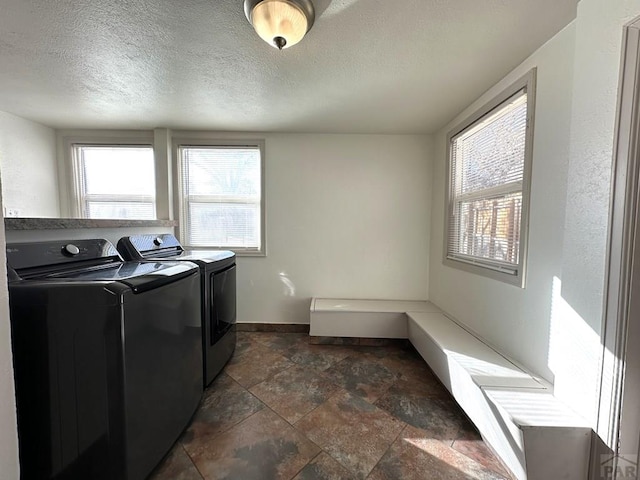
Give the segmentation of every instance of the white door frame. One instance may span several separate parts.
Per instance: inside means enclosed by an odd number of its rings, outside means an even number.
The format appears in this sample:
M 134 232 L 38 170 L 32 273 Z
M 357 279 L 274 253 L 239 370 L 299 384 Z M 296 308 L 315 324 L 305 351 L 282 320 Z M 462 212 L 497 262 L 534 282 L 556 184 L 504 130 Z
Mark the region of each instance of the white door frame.
M 624 27 L 623 44 L 613 162 L 612 193 L 607 269 L 606 300 L 603 342 L 603 364 L 597 433 L 616 454 L 637 458 L 640 447 L 640 225 L 638 218 L 640 207 L 640 17 Z M 591 465 L 598 465 L 599 458 L 594 458 Z

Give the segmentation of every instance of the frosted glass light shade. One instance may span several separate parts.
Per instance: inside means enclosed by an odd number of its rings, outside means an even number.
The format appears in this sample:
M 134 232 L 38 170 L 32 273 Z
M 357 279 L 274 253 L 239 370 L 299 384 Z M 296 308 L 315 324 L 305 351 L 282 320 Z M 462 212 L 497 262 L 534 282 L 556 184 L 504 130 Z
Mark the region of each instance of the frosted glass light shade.
M 301 5 L 295 0 L 263 0 L 257 2 L 253 1 L 246 14 L 259 36 L 266 42 L 279 49 L 287 48 L 300 42 L 313 23 L 313 8 L 308 1 Z

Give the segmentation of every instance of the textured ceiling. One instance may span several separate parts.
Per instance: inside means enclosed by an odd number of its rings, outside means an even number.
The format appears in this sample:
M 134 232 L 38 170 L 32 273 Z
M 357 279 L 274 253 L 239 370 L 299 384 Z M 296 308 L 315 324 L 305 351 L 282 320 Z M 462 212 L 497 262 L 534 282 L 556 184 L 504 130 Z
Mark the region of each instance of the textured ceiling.
M 575 17 L 577 0 L 316 0 L 316 24 L 300 44 L 280 52 L 260 40 L 244 17 L 242 0 L 3 0 L 0 12 L 0 109 L 54 127 L 111 128 L 142 128 L 165 127 L 185 129 L 302 132 L 389 133 L 428 133 L 437 130 Z

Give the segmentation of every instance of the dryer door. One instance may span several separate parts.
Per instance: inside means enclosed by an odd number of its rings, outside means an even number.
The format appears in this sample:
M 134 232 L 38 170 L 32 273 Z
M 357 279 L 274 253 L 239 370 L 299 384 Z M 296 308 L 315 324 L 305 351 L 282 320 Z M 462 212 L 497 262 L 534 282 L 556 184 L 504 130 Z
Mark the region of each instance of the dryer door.
M 214 321 L 214 325 L 211 331 L 211 343 L 213 344 L 225 334 L 236 322 L 236 267 L 233 265 L 227 269 L 213 274 L 211 280 L 211 290 L 213 301 L 212 317 Z

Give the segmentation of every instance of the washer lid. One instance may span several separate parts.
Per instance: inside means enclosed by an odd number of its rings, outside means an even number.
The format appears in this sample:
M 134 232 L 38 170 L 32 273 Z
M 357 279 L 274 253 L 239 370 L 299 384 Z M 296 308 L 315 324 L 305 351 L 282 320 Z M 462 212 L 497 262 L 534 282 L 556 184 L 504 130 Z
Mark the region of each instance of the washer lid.
M 231 251 L 223 250 L 218 251 L 214 250 L 185 250 L 183 253 L 176 257 L 176 259 L 192 261 L 199 261 L 205 263 L 219 263 L 217 262 L 231 263 L 235 262 L 235 253 Z
M 231 265 L 235 262 L 235 253 L 227 250 L 194 250 L 196 249 L 185 250 L 174 236 L 170 234 L 160 234 L 156 235 L 135 235 L 121 238 L 118 242 L 118 250 L 125 260 L 170 260 L 174 259 L 178 260 L 192 261 L 198 265 L 207 267 L 214 264 L 216 269 L 225 267 Z
M 150 290 L 176 281 L 180 279 L 198 272 L 198 266 L 189 262 L 164 262 L 160 263 L 150 262 L 127 262 L 106 267 L 83 270 L 78 270 L 71 272 L 63 272 L 49 275 L 43 278 L 51 280 L 82 282 L 100 282 L 109 281 L 122 283 L 128 286 L 136 293 Z

